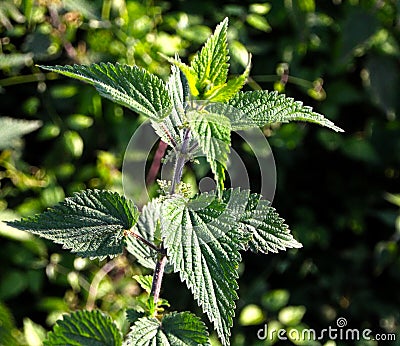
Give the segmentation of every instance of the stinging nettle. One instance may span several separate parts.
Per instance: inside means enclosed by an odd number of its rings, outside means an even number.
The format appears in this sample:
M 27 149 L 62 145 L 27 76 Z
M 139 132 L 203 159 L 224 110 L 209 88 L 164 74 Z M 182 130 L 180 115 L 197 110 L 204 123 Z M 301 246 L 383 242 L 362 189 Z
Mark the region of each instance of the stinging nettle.
M 266 254 L 301 247 L 275 209 L 259 195 L 240 188 L 225 188 L 224 183 L 232 131 L 262 127 L 269 124 L 303 121 L 319 124 L 338 132 L 343 131 L 327 119 L 301 103 L 274 91 L 241 91 L 250 73 L 250 60 L 241 75 L 228 79 L 229 55 L 227 39 L 228 18 L 216 27 L 214 32 L 188 66 L 177 57 L 166 57 L 171 64 L 171 74 L 167 82 L 139 67 L 107 63 L 65 66 L 41 66 L 41 68 L 92 84 L 101 95 L 148 118 L 159 137 L 172 148 L 175 169 L 170 183 L 163 183 L 164 194 L 152 200 L 139 211 L 134 202 L 122 195 L 111 191 L 87 190 L 79 192 L 41 214 L 17 221 L 7 222 L 10 226 L 35 234 L 59 244 L 80 256 L 103 259 L 121 254 L 125 249 L 137 258 L 141 265 L 154 271 L 153 276 L 139 276 L 134 278 L 148 294 L 148 301 L 142 306 L 127 309 L 127 319 L 131 325 L 130 332 L 124 337 L 111 318 L 98 310 L 73 312 L 57 322 L 45 341 L 45 345 L 56 345 L 63 343 L 90 345 L 94 342 L 106 345 L 210 345 L 208 330 L 200 318 L 189 312 L 164 312 L 170 305 L 159 296 L 164 272 L 177 272 L 213 325 L 223 345 L 228 345 L 234 317 L 238 274 L 237 270 L 241 257 L 240 251 L 249 250 Z M 192 195 L 188 187 L 181 184 L 183 168 L 186 162 L 196 156 L 199 150 L 203 153 L 214 176 L 217 191 Z

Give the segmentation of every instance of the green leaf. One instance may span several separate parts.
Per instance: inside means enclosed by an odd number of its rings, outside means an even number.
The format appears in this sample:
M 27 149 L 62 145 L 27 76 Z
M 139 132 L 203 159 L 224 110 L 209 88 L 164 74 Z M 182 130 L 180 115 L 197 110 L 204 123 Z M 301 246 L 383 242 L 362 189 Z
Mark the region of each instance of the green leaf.
M 180 61 L 178 57 L 172 58 L 164 56 L 170 63 L 178 67 L 184 75 L 187 81 L 192 96 L 196 97 L 200 95 L 203 98 L 210 94 L 210 90 L 215 90 L 225 85 L 227 78 L 229 67 L 228 63 L 229 59 L 227 43 L 227 36 L 228 18 L 225 18 L 216 28 L 215 32 L 207 41 L 200 52 L 197 53 L 190 66 Z
M 272 31 L 271 30 L 271 27 L 266 18 L 265 17 L 255 13 L 250 13 L 252 14 L 248 14 L 246 19 L 247 23 L 251 25 L 253 27 L 261 31 L 268 32 Z
M 311 107 L 305 106 L 301 102 L 285 96 L 276 92 L 262 91 L 250 91 L 248 92 L 240 92 L 229 101 L 229 105 L 236 108 L 238 111 L 237 119 L 231 119 L 232 123 L 232 129 L 237 130 L 255 127 L 259 127 L 278 122 L 285 123 L 291 121 L 303 121 L 315 123 L 329 128 L 337 132 L 343 132 L 342 129 L 336 126 L 322 115 L 314 112 Z
M 76 346 L 118 346 L 122 345 L 122 335 L 110 317 L 97 310 L 93 311 L 77 311 L 68 315 L 63 316 L 63 319 L 58 321 L 51 332 L 50 331 L 44 343 L 45 346 L 67 345 Z
M 126 312 L 126 317 L 129 322 L 132 323 L 136 322 L 138 319 L 145 316 L 145 313 L 140 311 L 138 311 L 134 309 L 127 309 Z
M 173 265 L 175 272 L 179 272 L 181 280 L 185 282 L 204 312 L 208 315 L 224 345 L 229 345 L 230 326 L 232 326 L 235 306 L 234 300 L 238 298 L 236 291 L 238 287 L 236 280 L 238 276 L 237 269 L 240 258 L 239 250 L 243 241 L 241 234 L 231 229 L 236 220 L 235 208 L 222 203 L 214 195 L 202 194 L 189 202 L 182 197 L 176 195 L 164 202 L 162 210 L 162 231 L 164 238 L 164 244 L 167 250 L 169 260 Z M 240 208 L 239 204 L 234 206 Z
M 181 116 L 184 111 L 185 102 L 187 102 L 189 98 L 189 88 L 187 80 L 184 75 L 177 66 L 171 66 L 171 74 L 167 82 L 167 88 L 175 110 L 176 110 L 177 114 Z
M 221 88 L 213 95 L 209 97 L 210 101 L 215 102 L 226 102 L 238 93 L 242 88 L 246 82 L 248 76 L 250 72 L 251 64 L 251 55 L 249 55 L 248 62 L 245 70 L 241 76 L 235 77 L 231 79 Z
M 146 291 L 148 293 L 152 292 L 151 291 L 153 278 L 151 275 L 134 275 L 133 278 L 139 283 L 140 287 Z
M 240 314 L 239 321 L 239 323 L 243 326 L 259 325 L 260 324 L 265 321 L 265 316 L 261 308 L 258 306 L 254 304 L 249 304 L 243 308 Z
M 196 88 L 200 91 L 200 94 L 204 94 L 206 91 L 214 86 L 223 85 L 226 81 L 228 73 L 229 67 L 228 63 L 229 59 L 227 43 L 227 38 L 228 18 L 225 18 L 216 28 L 213 35 L 209 38 L 199 53 L 196 54 L 192 61 L 191 65 L 197 80 Z
M 161 322 L 155 318 L 144 317 L 137 320 L 131 328 L 131 330 L 123 346 L 197 346 L 202 345 L 206 346 L 210 345 L 208 335 L 208 333 L 204 324 L 198 317 L 188 312 L 182 312 L 180 313 L 174 312 L 164 316 Z
M 122 65 L 117 63 L 114 65 L 110 63 L 102 63 L 98 64 L 85 65 L 49 66 L 40 66 L 41 68 L 59 73 L 72 78 L 78 79 L 93 85 L 102 96 L 129 108 L 138 113 L 157 121 L 168 115 L 172 108 L 170 97 L 163 81 L 159 78 L 143 69 L 136 66 Z
M 189 200 L 179 195 L 175 195 L 159 203 L 157 220 L 160 220 L 161 230 L 169 260 L 172 264 L 174 272 L 179 272 L 182 281 L 185 281 L 194 296 L 215 327 L 223 345 L 229 345 L 229 338 L 235 306 L 234 301 L 237 297 L 236 290 L 237 267 L 240 260 L 239 251 L 248 247 L 254 251 L 259 251 L 265 253 L 301 246 L 292 236 L 283 221 L 267 201 L 261 200 L 258 194 L 250 194 L 248 190 L 231 189 L 224 191 L 221 200 L 214 194 L 201 194 Z
M 188 122 L 194 138 L 197 140 L 202 152 L 206 157 L 210 165 L 216 181 L 218 191 L 221 192 L 224 186 L 226 163 L 228 158 L 228 154 L 230 150 L 230 141 L 231 127 L 230 120 L 225 116 L 221 114 L 215 114 L 204 111 L 198 111 L 195 110 L 187 112 Z
M 16 141 L 24 135 L 28 133 L 32 132 L 39 128 L 43 124 L 39 121 L 32 121 L 16 119 L 11 118 L 7 117 L 0 117 L 0 150 L 12 147 L 14 146 Z
M 275 253 L 281 250 L 285 250 L 288 248 L 301 248 L 302 244 L 295 240 L 288 227 L 273 207 L 271 207 L 269 201 L 260 199 L 260 195 L 256 194 L 250 194 L 248 200 L 245 211 L 238 219 L 238 225 L 241 230 L 249 232 L 252 236 L 248 244 L 249 248 L 255 252 L 261 252 L 265 254 L 271 252 Z M 233 190 L 226 190 L 222 199 L 227 200 L 232 199 L 231 195 Z M 247 194 L 247 191 L 241 191 L 242 194 Z
M 107 256 L 113 256 L 122 253 L 125 238 L 124 231 L 131 229 L 136 223 L 139 215 L 138 210 L 131 201 L 116 193 L 108 191 L 87 190 L 66 199 L 54 207 L 41 214 L 18 221 L 7 222 L 7 224 L 20 230 L 24 230 L 60 244 L 81 256 L 98 257 L 103 258 Z
M 42 345 L 46 337 L 46 330 L 40 325 L 35 323 L 30 319 L 25 317 L 23 320 L 23 331 L 26 342 L 28 346 L 31 346 Z
M 84 147 L 84 143 L 82 137 L 75 131 L 65 131 L 63 134 L 62 139 L 65 146 L 68 152 L 72 157 L 77 158 L 81 157 L 83 153 Z
M 198 80 L 196 75 L 192 67 L 189 66 L 182 62 L 181 61 L 178 57 L 172 58 L 166 56 L 162 54 L 161 54 L 166 60 L 180 69 L 184 75 L 187 81 L 188 85 L 191 95 L 195 97 L 199 95 L 199 91 L 197 88 Z
M 214 217 L 220 217 L 216 210 L 225 210 L 225 213 L 232 218 L 231 228 L 235 228 L 237 232 L 241 233 L 243 249 L 249 249 L 255 252 L 260 252 L 266 254 L 270 252 L 274 253 L 289 248 L 301 248 L 302 244 L 295 240 L 288 227 L 273 207 L 270 206 L 270 202 L 262 199 L 259 194 L 250 194 L 249 190 L 243 190 L 237 188 L 223 191 L 222 199 L 220 200 L 214 195 L 208 194 L 209 200 L 204 204 L 206 208 L 197 205 L 196 210 L 199 215 L 208 215 L 211 210 Z M 204 198 L 204 194 L 198 197 L 197 199 Z
M 303 306 L 288 306 L 281 309 L 278 315 L 279 321 L 285 325 L 290 326 L 294 326 L 300 323 L 307 309 Z

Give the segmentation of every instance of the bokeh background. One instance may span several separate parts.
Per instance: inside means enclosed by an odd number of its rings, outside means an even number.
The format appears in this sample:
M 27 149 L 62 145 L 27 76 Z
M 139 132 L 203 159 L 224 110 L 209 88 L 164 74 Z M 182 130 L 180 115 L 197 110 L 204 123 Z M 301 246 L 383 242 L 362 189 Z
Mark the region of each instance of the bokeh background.
M 314 107 L 347 132 L 338 134 L 317 126 L 292 123 L 264 128 L 264 132 L 272 148 L 277 166 L 278 186 L 273 204 L 287 222 L 304 248 L 265 256 L 245 252 L 240 270 L 239 296 L 231 343 L 236 346 L 259 345 L 400 345 L 400 258 L 399 254 L 400 224 L 400 0 L 352 0 L 222 1 L 34 0 L 1 0 L 0 5 L 0 116 L 42 121 L 42 127 L 0 151 L 0 221 L 39 213 L 75 192 L 87 188 L 121 190 L 121 165 L 126 146 L 133 132 L 143 120 L 135 114 L 100 97 L 92 87 L 40 70 L 35 64 L 83 64 L 108 61 L 139 65 L 164 78 L 169 74 L 169 64 L 158 54 L 172 55 L 177 52 L 185 60 L 189 59 L 226 15 L 230 18 L 229 36 L 232 74 L 241 73 L 251 51 L 254 66 L 246 89 L 275 89 Z M 0 224 L 0 345 L 41 345 L 46 332 L 63 313 L 77 309 L 98 307 L 112 315 L 126 331 L 123 309 L 143 293 L 131 275 L 147 272 L 128 254 L 107 263 L 78 258 L 57 246 Z M 269 327 L 301 330 L 308 327 L 317 330 L 335 326 L 338 317 L 346 318 L 349 328 L 372 329 L 374 333 L 395 333 L 397 341 L 299 341 L 257 340 L 257 331 L 267 323 Z M 171 273 L 165 279 L 162 293 L 174 310 L 189 309 L 202 315 L 185 286 Z M 185 179 L 191 182 L 208 169 L 201 167 L 186 170 Z M 248 166 L 257 182 L 257 171 L 249 155 Z

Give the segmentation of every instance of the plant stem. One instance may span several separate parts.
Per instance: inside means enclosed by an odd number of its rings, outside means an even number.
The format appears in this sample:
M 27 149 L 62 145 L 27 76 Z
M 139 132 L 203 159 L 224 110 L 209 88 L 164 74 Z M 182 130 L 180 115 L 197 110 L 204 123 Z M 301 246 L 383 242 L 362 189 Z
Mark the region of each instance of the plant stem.
M 183 171 L 183 168 L 186 161 L 186 157 L 187 151 L 190 135 L 190 129 L 186 128 L 184 133 L 184 137 L 181 148 L 177 153 L 177 158 L 174 170 L 174 173 L 171 186 L 171 194 L 175 193 L 176 186 L 180 183 Z
M 184 165 L 186 161 L 186 157 L 190 135 L 190 132 L 188 128 L 186 128 L 184 133 L 184 137 L 181 148 L 178 152 L 176 161 L 174 169 L 174 173 L 172 182 L 171 187 L 171 194 L 175 193 L 176 186 L 180 183 L 182 175 Z M 152 286 L 151 293 L 150 293 L 153 297 L 155 304 L 158 301 L 160 293 L 161 287 L 165 266 L 167 262 L 167 254 L 162 243 L 160 247 L 161 255 L 156 264 L 153 276 Z
M 39 82 L 47 80 L 54 80 L 58 78 L 59 77 L 56 73 L 52 72 L 48 72 L 50 73 L 36 73 L 28 75 L 16 76 L 11 77 L 0 80 L 0 87 L 4 87 L 8 86 L 21 84 L 35 82 Z
M 143 237 L 136 233 L 131 230 L 127 231 L 126 230 L 126 234 L 128 234 L 134 237 L 148 246 L 154 250 L 158 252 L 159 252 L 163 253 L 163 249 L 158 247 L 152 243 L 145 239 Z
M 165 266 L 167 262 L 167 256 L 164 249 L 164 253 L 161 256 L 157 262 L 153 276 L 152 288 L 150 293 L 153 297 L 154 301 L 154 303 L 157 303 L 160 293 Z

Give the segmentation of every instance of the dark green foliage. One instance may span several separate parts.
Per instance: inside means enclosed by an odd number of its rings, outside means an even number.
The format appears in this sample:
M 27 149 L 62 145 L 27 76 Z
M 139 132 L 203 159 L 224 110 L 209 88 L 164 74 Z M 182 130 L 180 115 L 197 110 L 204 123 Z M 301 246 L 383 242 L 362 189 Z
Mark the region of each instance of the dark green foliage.
M 69 315 L 65 315 L 61 321 L 60 319 L 54 327 L 53 331 L 48 334 L 47 338 L 44 342 L 44 345 L 51 346 L 61 345 L 80 346 L 122 346 L 122 336 L 116 325 L 113 322 L 110 317 L 105 315 L 99 311 L 78 311 Z

